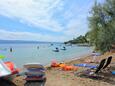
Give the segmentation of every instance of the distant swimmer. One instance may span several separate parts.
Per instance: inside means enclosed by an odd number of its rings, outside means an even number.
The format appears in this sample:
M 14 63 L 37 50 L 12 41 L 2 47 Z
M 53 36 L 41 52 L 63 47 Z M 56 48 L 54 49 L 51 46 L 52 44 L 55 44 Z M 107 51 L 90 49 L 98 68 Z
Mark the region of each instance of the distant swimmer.
M 63 49 L 66 49 L 64 46 Z
M 10 48 L 10 52 L 14 51 L 12 50 L 14 49 Z
M 53 46 L 53 44 L 50 45 Z
M 39 49 L 39 46 L 37 46 L 37 49 Z
M 56 52 L 59 52 L 59 50 L 56 46 Z

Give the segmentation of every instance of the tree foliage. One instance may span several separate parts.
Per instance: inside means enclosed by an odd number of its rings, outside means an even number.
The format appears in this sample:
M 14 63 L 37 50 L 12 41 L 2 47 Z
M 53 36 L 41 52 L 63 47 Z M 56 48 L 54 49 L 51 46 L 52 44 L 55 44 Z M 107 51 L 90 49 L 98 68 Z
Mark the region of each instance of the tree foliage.
M 79 37 L 75 38 L 74 39 L 67 42 L 64 43 L 67 43 L 76 44 L 87 43 L 88 42 L 85 36 L 80 35 Z
M 101 52 L 105 52 L 110 50 L 113 44 L 114 46 L 115 42 L 115 0 L 106 0 L 105 3 L 101 4 L 95 2 L 95 4 L 92 9 L 91 12 L 91 16 L 87 19 L 89 19 L 89 25 L 90 31 L 88 32 L 88 36 L 87 36 L 91 44 L 94 45 L 96 50 L 100 50 Z

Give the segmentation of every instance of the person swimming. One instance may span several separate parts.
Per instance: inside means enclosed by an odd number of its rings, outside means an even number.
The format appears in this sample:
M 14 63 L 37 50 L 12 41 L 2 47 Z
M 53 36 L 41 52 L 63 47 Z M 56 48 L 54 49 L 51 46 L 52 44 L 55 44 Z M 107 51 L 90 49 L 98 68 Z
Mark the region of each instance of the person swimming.
M 64 50 L 66 50 L 66 47 L 63 47 Z
M 37 49 L 39 49 L 39 46 L 37 46 Z
M 14 49 L 10 48 L 10 52 L 14 51 L 12 50 Z
M 53 46 L 53 44 L 50 45 Z

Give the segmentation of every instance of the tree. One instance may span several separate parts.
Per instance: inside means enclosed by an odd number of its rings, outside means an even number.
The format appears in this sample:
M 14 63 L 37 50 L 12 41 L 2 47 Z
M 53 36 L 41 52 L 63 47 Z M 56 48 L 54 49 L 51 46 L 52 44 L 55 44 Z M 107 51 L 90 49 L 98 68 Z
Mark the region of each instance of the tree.
M 83 43 L 88 43 L 88 42 L 85 36 L 80 35 L 79 37 L 72 39 L 74 40 L 70 40 L 67 42 L 65 42 L 65 44 L 70 43 L 74 44 Z
M 92 45 L 94 45 L 96 50 L 98 49 L 99 50 L 102 52 L 105 52 L 110 50 L 112 46 L 112 44 L 115 44 L 115 37 L 114 39 L 115 33 L 115 0 L 105 0 L 107 1 L 103 4 L 100 4 L 95 2 L 95 4 L 92 9 L 91 14 L 91 16 L 89 18 L 89 23 L 90 31 L 88 33 L 89 40 Z

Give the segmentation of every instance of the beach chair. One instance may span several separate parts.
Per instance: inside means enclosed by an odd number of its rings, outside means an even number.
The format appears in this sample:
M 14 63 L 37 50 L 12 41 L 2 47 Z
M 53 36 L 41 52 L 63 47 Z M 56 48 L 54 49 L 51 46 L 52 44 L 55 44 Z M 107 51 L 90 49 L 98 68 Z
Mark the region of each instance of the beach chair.
M 83 67 L 90 68 L 94 69 L 97 68 L 97 65 L 93 65 L 85 63 L 80 63 L 82 64 L 74 64 L 74 66 Z M 106 60 L 105 64 L 102 69 L 106 69 L 109 65 L 111 63 L 112 57 L 113 56 L 109 56 Z
M 102 59 L 100 63 L 97 67 L 96 69 L 91 69 L 93 68 L 89 69 L 88 69 L 84 71 L 76 73 L 77 76 L 87 76 L 90 77 L 88 76 L 92 77 L 96 77 L 94 78 L 99 77 L 99 73 L 104 66 L 104 65 L 106 61 L 106 59 Z
M 100 63 L 95 72 L 97 74 L 100 70 L 101 72 L 101 70 L 103 67 L 105 63 L 106 59 L 102 59 Z
M 102 69 L 103 69 L 107 68 L 110 63 L 111 63 L 112 57 L 113 56 L 108 57 L 107 61 L 106 62 L 106 63 Z

